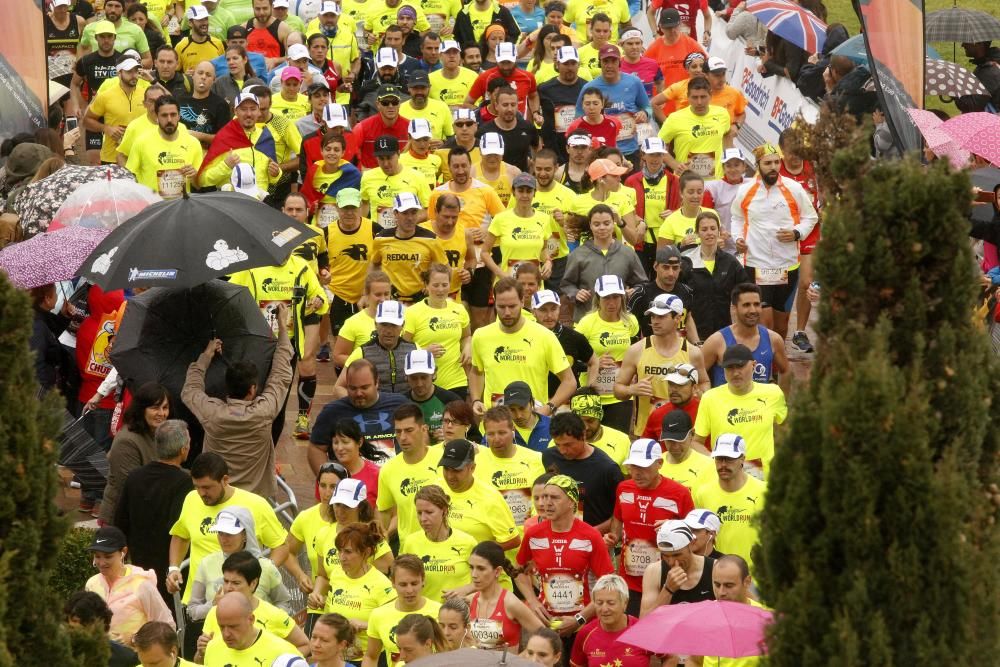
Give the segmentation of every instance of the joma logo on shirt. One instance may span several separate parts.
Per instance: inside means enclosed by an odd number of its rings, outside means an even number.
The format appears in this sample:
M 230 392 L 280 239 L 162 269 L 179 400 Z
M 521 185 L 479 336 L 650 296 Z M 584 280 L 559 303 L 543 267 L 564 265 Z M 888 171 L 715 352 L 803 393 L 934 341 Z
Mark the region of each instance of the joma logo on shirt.
M 387 253 L 385 257 L 387 261 L 412 262 L 418 262 L 420 259 L 420 253 L 414 253 L 410 254 L 406 253 Z
M 520 363 L 527 362 L 527 355 L 519 350 L 504 346 L 498 346 L 495 350 L 493 355 L 496 362 L 501 362 L 508 361 Z
M 727 422 L 731 425 L 749 424 L 762 423 L 764 419 L 763 415 L 756 412 L 738 408 L 734 408 L 727 413 Z

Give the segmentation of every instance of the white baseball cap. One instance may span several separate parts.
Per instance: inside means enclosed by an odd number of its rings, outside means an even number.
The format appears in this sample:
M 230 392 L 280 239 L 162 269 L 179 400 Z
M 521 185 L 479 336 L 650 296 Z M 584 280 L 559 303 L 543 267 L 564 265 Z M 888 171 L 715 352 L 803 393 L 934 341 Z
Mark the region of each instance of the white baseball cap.
M 375 60 L 377 70 L 378 69 L 389 66 L 398 67 L 398 54 L 394 48 L 384 47 L 378 50 Z
M 661 446 L 656 440 L 645 438 L 641 438 L 634 441 L 630 447 L 629 454 L 623 465 L 636 465 L 645 468 L 650 466 L 657 462 L 662 460 L 663 451 Z
M 625 287 L 621 278 L 616 275 L 601 275 L 595 282 L 594 290 L 598 296 L 603 297 L 617 294 L 621 295 L 625 295 Z
M 408 192 L 404 192 L 396 195 L 394 201 L 394 210 L 401 212 L 410 210 L 423 208 L 418 198 L 415 194 Z
M 128 71 L 140 67 L 140 63 L 136 59 L 129 57 L 116 64 L 116 70 L 119 72 L 124 71 Z
M 428 350 L 422 350 L 418 349 L 407 353 L 404 364 L 404 371 L 405 375 L 425 374 L 432 375 L 436 372 L 436 364 L 432 353 Z
M 476 122 L 476 118 L 475 111 L 472 109 L 461 107 L 452 111 L 453 121 L 471 121 Z
M 72 0 L 53 0 L 52 5 L 53 7 L 62 6 L 68 6 L 70 5 Z
M 242 104 L 247 101 L 252 102 L 259 107 L 259 100 L 256 95 L 250 93 L 242 92 L 234 98 L 233 105 L 234 109 L 239 107 Z
M 423 118 L 416 118 L 411 120 L 408 126 L 408 133 L 410 137 L 414 139 L 427 138 L 432 138 L 433 135 L 429 121 Z
M 706 509 L 700 509 L 696 508 L 687 514 L 684 520 L 685 524 L 692 529 L 706 529 L 717 534 L 721 529 L 721 519 L 713 511 Z
M 655 137 L 649 137 L 642 142 L 641 151 L 645 154 L 666 154 L 667 150 L 666 146 L 662 139 Z
M 694 540 L 694 535 L 684 521 L 680 520 L 666 520 L 657 531 L 656 536 L 657 545 L 660 551 L 669 552 L 677 551 L 686 547 Z
M 532 297 L 532 308 L 537 309 L 547 304 L 561 305 L 559 295 L 553 290 L 538 290 Z
M 287 50 L 288 60 L 299 60 L 305 58 L 309 59 L 309 52 L 307 47 L 301 44 L 294 44 L 289 46 Z
M 516 49 L 514 44 L 509 42 L 500 42 L 495 49 L 495 58 L 496 62 L 516 62 L 517 58 Z
M 405 309 L 404 305 L 397 301 L 389 300 L 381 303 L 377 306 L 375 318 L 376 325 L 385 323 L 400 326 L 404 324 L 405 316 L 404 318 Z
M 678 297 L 672 294 L 665 293 L 656 296 L 644 313 L 646 314 L 665 315 L 672 312 L 679 315 L 683 314 L 684 310 L 684 306 L 682 300 Z
M 330 505 L 339 504 L 352 508 L 356 508 L 363 501 L 367 500 L 367 489 L 365 484 L 362 480 L 355 478 L 348 478 L 340 481 L 337 486 L 329 502 Z
M 256 198 L 261 199 L 262 190 L 257 186 L 254 168 L 251 164 L 240 162 L 233 169 L 230 177 L 230 181 L 233 191 Z
M 699 376 L 697 370 L 693 365 L 681 363 L 677 365 L 672 372 L 667 375 L 665 379 L 668 383 L 679 385 L 684 385 L 689 383 L 693 384 L 697 384 Z
M 342 105 L 335 103 L 328 103 L 323 110 L 323 119 L 324 123 L 328 128 L 339 127 L 348 128 L 349 124 L 347 111 Z
M 322 4 L 320 9 L 319 14 L 335 14 L 339 15 L 341 11 L 339 4 L 336 2 L 325 0 Z
M 272 662 L 270 667 L 308 667 L 308 662 L 300 656 L 295 654 L 281 654 Z
M 273 0 L 272 7 L 289 8 L 289 0 Z
M 573 46 L 565 46 L 557 48 L 556 59 L 558 63 L 572 62 L 570 61 L 579 62 L 580 60 L 578 50 Z
M 460 45 L 457 41 L 453 40 L 443 40 L 439 47 L 439 53 L 443 53 L 452 50 L 456 50 L 461 51 Z
M 727 66 L 725 61 L 721 57 L 713 56 L 708 59 L 707 64 L 707 71 L 712 72 L 723 71 L 727 71 Z
M 224 510 L 219 512 L 209 530 L 209 532 L 233 535 L 239 534 L 245 531 L 245 527 L 239 517 L 234 513 Z
M 503 155 L 505 150 L 503 137 L 499 133 L 493 132 L 487 132 L 481 136 L 479 143 L 480 151 L 482 155 Z
M 724 164 L 732 160 L 737 159 L 741 161 L 746 161 L 740 148 L 730 148 L 724 150 L 722 157 L 721 163 Z
M 744 438 L 737 434 L 728 433 L 720 435 L 716 440 L 711 455 L 714 458 L 728 458 L 735 459 L 745 456 L 746 452 L 746 444 Z
M 210 16 L 206 8 L 200 5 L 192 5 L 187 11 L 187 17 L 189 20 L 197 20 L 206 19 Z

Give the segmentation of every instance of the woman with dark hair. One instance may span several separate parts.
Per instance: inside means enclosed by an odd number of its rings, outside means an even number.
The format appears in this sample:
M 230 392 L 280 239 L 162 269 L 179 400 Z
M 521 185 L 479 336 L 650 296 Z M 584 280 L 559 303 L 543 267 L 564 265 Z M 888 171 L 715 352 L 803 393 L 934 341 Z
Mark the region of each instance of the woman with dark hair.
M 431 655 L 436 652 L 443 652 L 448 650 L 448 644 L 438 623 L 431 617 L 416 613 L 410 613 L 402 619 L 396 629 L 397 644 L 399 648 L 399 658 L 401 663 L 409 663 Z
M 474 441 L 476 439 L 469 436 L 474 423 L 474 414 L 466 401 L 457 400 L 445 404 L 442 421 L 443 441 L 447 442 L 454 439 L 468 439 Z
M 104 523 L 112 523 L 118 499 L 128 473 L 134 469 L 157 460 L 156 447 L 154 438 L 156 429 L 170 417 L 170 398 L 166 388 L 156 382 L 149 382 L 138 388 L 132 396 L 132 400 L 122 416 L 124 425 L 114 438 L 108 456 L 110 470 L 98 519 Z
M 39 386 L 38 398 L 59 385 L 60 376 L 64 371 L 64 355 L 58 337 L 65 328 L 65 324 L 59 325 L 60 318 L 50 311 L 57 305 L 57 293 L 55 284 L 49 284 L 29 290 L 29 296 L 31 300 L 33 315 L 33 327 L 29 342 L 29 346 L 34 355 L 35 376 Z
M 368 499 L 372 506 L 377 505 L 379 467 L 388 459 L 387 455 L 365 439 L 359 425 L 354 419 L 345 418 L 338 420 L 334 427 L 330 449 L 339 463 L 345 468 L 352 478 L 362 480 L 368 489 Z
M 257 75 L 250 63 L 248 54 L 245 48 L 241 46 L 229 46 L 225 53 L 226 62 L 229 70 L 227 74 L 218 78 L 212 86 L 212 91 L 225 99 L 227 103 L 231 106 L 235 97 L 248 83 L 250 79 L 254 79 Z
M 522 631 L 533 632 L 542 626 L 540 619 L 520 600 L 500 584 L 500 574 L 505 573 L 513 580 L 519 572 L 510 562 L 497 542 L 487 541 L 478 544 L 473 550 L 469 560 L 472 584 L 476 591 L 470 599 L 470 632 L 476 640 L 480 649 L 499 649 L 510 648 L 516 652 L 520 645 Z
M 562 45 L 564 36 L 560 33 L 559 28 L 550 24 L 545 24 L 538 30 L 538 37 L 533 46 L 530 50 L 526 48 L 527 44 L 524 40 L 519 46 L 519 56 L 523 57 L 530 53 L 530 58 L 526 69 L 536 77 L 536 82 L 540 83 L 554 77 L 555 56 L 556 44 Z M 547 66 L 545 72 L 551 75 L 545 77 L 542 81 L 538 81 L 540 70 L 543 66 Z
M 156 24 L 149 19 L 149 12 L 147 6 L 142 3 L 134 3 L 129 6 L 125 13 L 127 20 L 142 29 L 148 43 L 150 53 L 155 54 L 160 47 L 166 44 L 163 33 L 158 28 Z

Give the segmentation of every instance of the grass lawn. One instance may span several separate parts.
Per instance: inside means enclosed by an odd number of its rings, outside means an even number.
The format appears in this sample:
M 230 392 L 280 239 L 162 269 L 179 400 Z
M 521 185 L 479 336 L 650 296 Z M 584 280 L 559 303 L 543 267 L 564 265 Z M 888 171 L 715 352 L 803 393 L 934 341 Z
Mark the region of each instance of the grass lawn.
M 851 0 L 823 0 L 828 12 L 828 23 L 843 23 L 852 35 L 859 33 L 859 21 L 853 10 Z M 951 0 L 925 0 L 925 12 L 929 14 L 934 11 L 950 7 L 954 4 L 964 8 L 987 12 L 1000 18 L 1000 2 L 996 0 L 959 0 L 955 3 Z M 931 43 L 943 59 L 956 62 L 971 69 L 969 62 L 959 44 L 945 43 Z M 952 113 L 956 112 L 955 106 L 950 102 L 946 104 L 936 97 L 928 97 L 925 104 L 931 108 L 940 108 Z

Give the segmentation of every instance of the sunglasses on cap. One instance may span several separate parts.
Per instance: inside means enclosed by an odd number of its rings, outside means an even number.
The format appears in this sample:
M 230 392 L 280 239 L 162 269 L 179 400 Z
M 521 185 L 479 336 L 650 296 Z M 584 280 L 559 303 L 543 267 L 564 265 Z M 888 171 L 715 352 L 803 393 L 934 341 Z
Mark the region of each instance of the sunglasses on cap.
M 341 479 L 346 479 L 350 477 L 350 474 L 344 466 L 338 462 L 332 461 L 328 461 L 320 466 L 318 473 L 320 475 L 330 473 L 334 473 Z
M 692 369 L 679 367 L 669 367 L 665 370 L 667 375 L 673 374 L 675 373 L 689 379 L 694 371 Z

